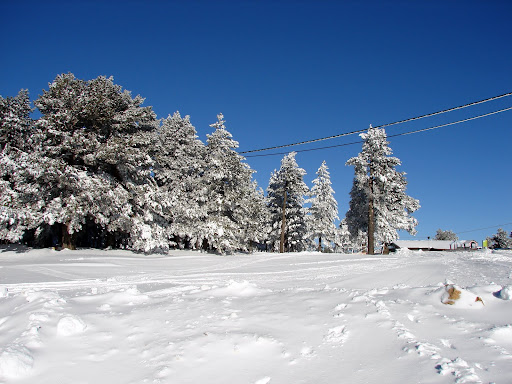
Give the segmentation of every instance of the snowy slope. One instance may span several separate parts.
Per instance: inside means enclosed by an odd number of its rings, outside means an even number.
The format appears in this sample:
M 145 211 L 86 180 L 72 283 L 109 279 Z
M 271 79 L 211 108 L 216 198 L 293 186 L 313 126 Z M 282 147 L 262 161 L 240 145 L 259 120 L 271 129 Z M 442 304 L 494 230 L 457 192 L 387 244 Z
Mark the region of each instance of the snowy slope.
M 144 256 L 122 251 L 79 250 L 75 251 L 32 250 L 26 251 L 4 249 L 0 254 L 0 383 L 400 383 L 512 383 L 512 252 L 439 253 L 435 252 L 407 252 L 386 256 L 305 253 L 220 256 L 181 251 L 171 252 L 169 256 Z M 451 286 L 460 293 L 452 305 L 442 304 Z

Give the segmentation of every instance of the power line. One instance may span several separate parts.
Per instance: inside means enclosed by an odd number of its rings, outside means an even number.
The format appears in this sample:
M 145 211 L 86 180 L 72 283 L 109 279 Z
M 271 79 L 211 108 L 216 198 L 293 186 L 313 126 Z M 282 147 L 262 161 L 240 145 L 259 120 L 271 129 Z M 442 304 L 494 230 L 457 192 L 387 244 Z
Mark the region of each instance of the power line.
M 483 228 L 474 229 L 472 230 L 468 230 L 455 233 L 457 234 L 457 235 L 465 233 L 474 232 L 482 230 L 497 228 L 503 227 L 508 225 L 512 225 L 512 222 L 508 223 L 500 224 L 497 225 Z
M 449 126 L 473 120 L 504 112 L 512 109 L 512 107 L 508 107 L 503 109 L 492 112 L 453 122 L 431 127 L 427 128 L 390 135 L 386 136 L 389 138 L 408 135 L 427 131 Z M 300 152 L 304 152 L 320 150 L 333 148 L 351 145 L 363 143 L 364 141 L 360 140 L 354 142 L 346 143 L 335 145 L 320 147 L 293 151 L 298 153 Z M 251 155 L 245 156 L 246 158 L 271 156 L 278 155 L 284 155 L 290 152 L 278 152 L 278 153 Z M 366 129 L 359 132 L 365 132 L 368 130 Z M 379 128 L 383 126 L 381 126 L 373 128 Z M 242 154 L 247 152 L 239 152 Z
M 509 225 L 512 225 L 512 221 L 508 223 L 498 224 L 497 225 L 480 228 L 456 232 L 454 233 L 457 235 L 484 230 L 498 228 L 503 228 Z M 409 236 L 411 237 L 407 237 L 407 239 L 431 239 L 431 237 L 430 236 L 426 237 L 425 236 L 421 237 Z
M 419 116 L 398 121 L 390 123 L 384 124 L 374 127 L 375 128 L 381 128 L 417 120 L 438 115 L 441 114 L 473 106 L 491 101 L 506 97 L 512 95 L 512 91 L 504 94 L 473 102 L 463 105 Z M 362 129 L 321 138 L 313 139 L 295 143 L 276 146 L 252 150 L 240 152 L 242 154 L 258 152 L 289 147 L 311 143 L 316 142 L 323 141 L 355 134 L 360 133 L 367 131 L 367 129 Z M 256 157 L 254 156 L 246 156 L 249 157 Z

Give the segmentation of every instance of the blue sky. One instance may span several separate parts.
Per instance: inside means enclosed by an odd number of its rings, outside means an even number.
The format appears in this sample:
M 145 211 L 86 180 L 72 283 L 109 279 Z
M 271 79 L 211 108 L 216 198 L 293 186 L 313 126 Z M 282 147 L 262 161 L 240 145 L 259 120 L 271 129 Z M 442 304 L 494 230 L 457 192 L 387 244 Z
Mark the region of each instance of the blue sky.
M 507 93 L 512 91 L 512 57 L 510 25 L 512 2 L 506 1 L 187 1 L 24 1 L 6 0 L 0 2 L 0 93 L 3 97 L 16 95 L 21 88 L 29 89 L 33 101 L 59 73 L 70 72 L 87 81 L 100 75 L 113 76 L 116 83 L 146 99 L 160 119 L 177 110 L 183 115 L 189 115 L 203 142 L 218 112 L 224 113 L 227 127 L 244 151 L 338 134 L 396 121 Z M 495 233 L 499 224 L 512 231 L 512 174 L 510 165 L 512 136 L 512 110 L 489 117 L 419 134 L 390 138 L 390 145 L 408 176 L 408 194 L 420 200 L 422 208 L 413 215 L 419 220 L 417 239 L 433 236 L 438 228 L 456 231 L 461 238 L 480 240 Z M 324 159 L 329 167 L 342 218 L 347 210 L 354 169 L 344 163 L 361 150 L 361 144 L 300 153 L 296 160 L 307 172 L 306 181 L 309 186 Z M 388 128 L 389 135 L 455 121 L 512 106 L 512 96 L 483 105 Z M 262 188 L 266 189 L 271 170 L 279 167 L 282 155 L 246 158 Z M 294 148 L 298 150 L 358 141 L 357 135 Z

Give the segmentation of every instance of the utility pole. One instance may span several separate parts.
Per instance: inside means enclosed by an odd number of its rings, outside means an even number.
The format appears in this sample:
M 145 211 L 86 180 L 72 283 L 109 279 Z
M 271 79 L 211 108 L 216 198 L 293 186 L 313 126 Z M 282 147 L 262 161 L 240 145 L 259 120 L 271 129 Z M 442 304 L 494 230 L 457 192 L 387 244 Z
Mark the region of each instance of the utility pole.
M 286 207 L 287 193 L 286 189 L 286 185 L 285 184 L 284 192 L 284 196 L 282 210 L 282 222 L 281 227 L 280 248 L 280 253 L 284 253 L 285 232 L 286 220 L 286 210 L 285 212 Z
M 374 249 L 375 249 L 374 245 L 375 238 L 374 240 L 375 226 L 374 206 L 373 179 L 372 161 L 370 158 L 369 171 L 369 185 L 368 208 L 368 248 L 367 255 L 374 255 Z
M 367 254 L 372 255 L 374 255 L 374 240 L 375 222 L 374 218 L 373 201 L 373 197 L 370 197 L 369 201 L 368 212 L 368 250 Z

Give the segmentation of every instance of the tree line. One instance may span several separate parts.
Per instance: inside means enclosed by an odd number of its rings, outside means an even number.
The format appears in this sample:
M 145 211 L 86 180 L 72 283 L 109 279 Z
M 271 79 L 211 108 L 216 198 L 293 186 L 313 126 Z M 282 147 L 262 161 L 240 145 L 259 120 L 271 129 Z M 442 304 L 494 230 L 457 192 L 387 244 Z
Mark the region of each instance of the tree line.
M 306 171 L 297 165 L 294 151 L 283 157 L 280 168 L 272 173 L 265 194 L 253 178 L 254 172 L 237 151 L 238 144 L 226 128 L 223 114 L 219 114 L 205 143 L 200 140 L 188 116 L 182 117 L 178 112 L 159 120 L 151 107 L 143 106 L 144 98 L 132 94 L 103 75 L 87 82 L 70 73 L 59 75 L 33 103 L 41 115 L 34 121 L 28 91 L 22 90 L 14 97 L 0 98 L 0 240 L 10 243 L 22 243 L 38 247 L 60 246 L 67 247 L 123 248 L 145 252 L 166 252 L 171 248 L 203 249 L 223 253 L 259 249 L 294 252 L 313 249 L 324 250 L 365 246 L 371 254 L 376 242 L 386 243 L 398 238 L 397 229 L 413 232 L 417 222 L 410 214 L 419 208 L 419 203 L 405 194 L 406 176 L 395 169 L 401 162 L 391 154 L 384 130 L 371 128 L 362 136 L 365 142 L 361 153 L 347 162 L 355 171 L 349 212 L 337 227 L 338 210 L 326 162 L 321 163 L 310 191 L 303 179 Z

